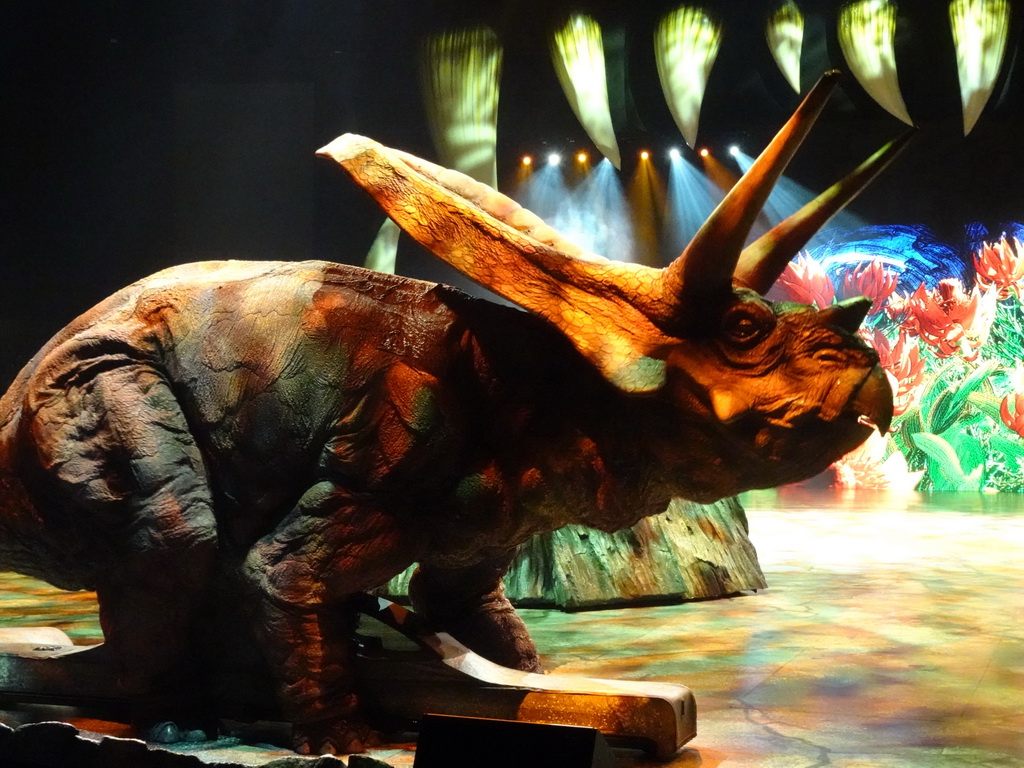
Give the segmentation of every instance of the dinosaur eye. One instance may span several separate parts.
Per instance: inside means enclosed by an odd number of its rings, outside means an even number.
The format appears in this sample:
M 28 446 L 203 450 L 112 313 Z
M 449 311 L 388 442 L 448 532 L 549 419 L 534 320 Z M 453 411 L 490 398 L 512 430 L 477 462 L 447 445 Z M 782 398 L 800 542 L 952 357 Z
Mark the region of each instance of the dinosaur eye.
M 768 308 L 757 304 L 748 303 L 734 306 L 727 311 L 722 322 L 722 330 L 725 338 L 733 344 L 742 348 L 749 348 L 760 342 L 775 326 L 774 315 Z

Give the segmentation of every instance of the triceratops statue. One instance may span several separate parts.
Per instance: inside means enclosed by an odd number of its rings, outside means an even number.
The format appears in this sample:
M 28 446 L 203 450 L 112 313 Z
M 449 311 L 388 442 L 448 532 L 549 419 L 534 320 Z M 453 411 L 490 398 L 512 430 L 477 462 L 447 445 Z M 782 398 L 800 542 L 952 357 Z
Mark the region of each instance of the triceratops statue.
M 197 629 L 211 613 L 244 607 L 300 752 L 357 751 L 370 734 L 359 718 L 349 656 L 355 597 L 418 562 L 410 589 L 413 606 L 427 620 L 495 662 L 523 670 L 539 669 L 537 649 L 502 591 L 501 579 L 519 544 L 534 534 L 578 522 L 611 532 L 663 511 L 673 496 L 703 502 L 813 476 L 891 421 L 891 393 L 873 351 L 856 336 L 868 302 L 858 298 L 822 310 L 761 298 L 806 240 L 886 164 L 901 142 L 890 143 L 841 182 L 751 245 L 743 244 L 770 190 L 823 106 L 835 76 L 826 76 L 672 264 L 661 270 L 584 254 L 512 200 L 467 177 L 359 137 L 342 136 L 320 152 L 337 161 L 413 239 L 470 277 L 529 311 L 469 297 L 453 288 L 331 263 L 211 262 L 171 268 L 129 286 L 70 323 L 32 359 L 0 402 L 0 565 L 69 589 L 96 589 L 107 650 L 122 668 L 125 688 L 142 693 L 181 685 L 208 637 Z

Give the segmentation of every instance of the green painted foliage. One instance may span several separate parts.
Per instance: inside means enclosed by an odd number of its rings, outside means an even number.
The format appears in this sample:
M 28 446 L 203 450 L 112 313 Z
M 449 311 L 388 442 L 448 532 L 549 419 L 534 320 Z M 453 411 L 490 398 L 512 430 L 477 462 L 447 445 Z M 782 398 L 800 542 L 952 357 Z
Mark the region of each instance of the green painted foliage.
M 954 446 L 938 435 L 925 433 L 919 433 L 913 437 L 915 445 L 928 456 L 928 476 L 935 490 L 981 490 L 984 472 L 984 463 L 978 464 L 970 471 L 965 471 L 964 463 Z

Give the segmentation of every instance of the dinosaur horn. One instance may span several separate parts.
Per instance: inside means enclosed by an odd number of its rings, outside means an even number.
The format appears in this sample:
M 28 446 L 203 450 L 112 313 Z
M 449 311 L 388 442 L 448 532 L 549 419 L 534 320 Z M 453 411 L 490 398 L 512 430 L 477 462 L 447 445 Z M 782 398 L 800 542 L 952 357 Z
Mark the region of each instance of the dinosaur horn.
M 733 285 L 749 288 L 763 294 L 773 285 L 790 261 L 821 227 L 852 200 L 880 173 L 889 165 L 906 145 L 915 132 L 911 130 L 889 142 L 867 159 L 850 174 L 814 199 L 743 250 L 733 277 Z
M 809 93 L 796 111 L 703 225 L 680 256 L 664 270 L 662 288 L 673 311 L 685 316 L 692 313 L 695 306 L 707 304 L 708 300 L 725 297 L 731 290 L 734 271 L 751 228 L 779 177 L 810 130 L 837 82 L 839 75 L 838 71 L 830 71 L 823 76 Z M 670 326 L 674 324 L 672 319 L 662 318 Z
M 651 322 L 644 305 L 656 301 L 662 270 L 616 261 L 582 251 L 513 200 L 467 176 L 359 136 L 345 134 L 317 152 L 336 161 L 364 188 L 399 226 L 425 248 L 483 286 L 547 320 L 565 334 L 608 380 L 625 391 L 652 391 L 664 383 L 664 351 L 673 342 Z

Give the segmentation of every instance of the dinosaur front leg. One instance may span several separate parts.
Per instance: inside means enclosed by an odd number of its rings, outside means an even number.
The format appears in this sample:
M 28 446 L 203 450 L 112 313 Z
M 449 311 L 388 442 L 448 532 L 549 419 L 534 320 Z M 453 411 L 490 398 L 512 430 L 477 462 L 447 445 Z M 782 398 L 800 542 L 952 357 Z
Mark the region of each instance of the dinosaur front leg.
M 359 718 L 358 701 L 353 682 L 350 645 L 355 622 L 355 609 L 350 601 L 353 595 L 382 583 L 415 560 L 408 535 L 392 516 L 360 504 L 333 483 L 323 481 L 308 491 L 276 530 L 254 545 L 244 564 L 244 575 L 254 590 L 254 616 L 257 639 L 278 682 L 281 704 L 285 717 L 292 722 L 295 750 L 305 753 L 346 753 L 363 751 L 375 736 Z
M 483 657 L 504 666 L 524 671 L 539 672 L 541 668 L 537 650 L 524 623 L 504 594 L 501 578 L 515 554 L 514 550 L 467 567 L 447 569 L 423 563 L 415 572 L 409 590 L 414 609 L 436 630 L 447 632 Z

